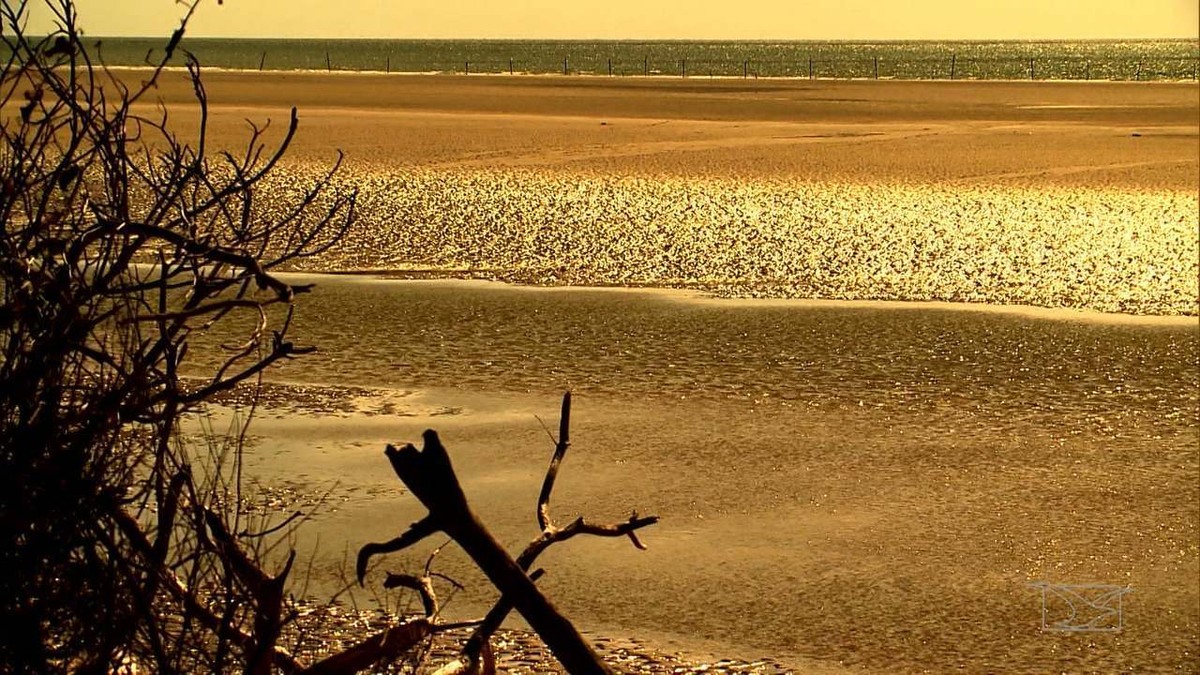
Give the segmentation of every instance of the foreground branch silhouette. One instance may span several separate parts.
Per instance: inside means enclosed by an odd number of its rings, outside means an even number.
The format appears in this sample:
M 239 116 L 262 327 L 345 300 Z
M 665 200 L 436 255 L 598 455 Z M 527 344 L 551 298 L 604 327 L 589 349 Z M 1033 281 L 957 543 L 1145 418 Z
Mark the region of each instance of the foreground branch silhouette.
M 569 444 L 571 397 L 569 392 L 563 396 L 559 436 L 537 503 L 536 513 L 541 532 L 515 560 L 500 545 L 469 506 L 446 451 L 435 430 L 424 431 L 422 450 L 408 443 L 400 448 L 388 445 L 385 453 L 395 473 L 430 513 L 392 541 L 364 545 L 358 555 L 356 570 L 361 584 L 372 556 L 403 550 L 437 531 L 445 532 L 464 549 L 501 593 L 501 598 L 464 646 L 461 672 L 479 672 L 481 660 L 489 651 L 488 640 L 514 607 L 543 640 L 563 666 L 574 675 L 611 672 L 574 627 L 537 588 L 531 575 L 526 574 L 538 556 L 552 545 L 580 534 L 621 537 L 628 536 L 637 547 L 644 549 L 635 532 L 658 521 L 656 516 L 638 517 L 636 512 L 624 523 L 597 525 L 587 523 L 582 516 L 561 528 L 553 524 L 549 514 L 549 504 L 558 470 Z
M 46 0 L 43 8 L 58 24 L 51 36 L 31 37 L 25 33 L 29 3 L 4 1 L 0 9 L 0 416 L 0 626 L 0 670 L 7 672 L 111 672 L 130 667 L 156 672 L 296 672 L 302 665 L 279 644 L 285 626 L 294 619 L 285 591 L 295 556 L 282 550 L 291 523 L 273 537 L 248 536 L 248 530 L 273 528 L 250 513 L 241 482 L 239 436 L 188 443 L 183 421 L 219 393 L 253 381 L 272 364 L 312 351 L 289 340 L 293 298 L 309 288 L 290 284 L 276 272 L 335 245 L 354 219 L 355 196 L 330 182 L 341 159 L 305 192 L 273 211 L 263 208 L 260 187 L 277 168 L 298 130 L 295 110 L 278 145 L 264 144 L 265 126 L 251 124 L 248 141 L 237 151 L 213 150 L 207 136 L 208 100 L 197 63 L 180 43 L 196 4 L 183 3 L 181 24 L 142 72 L 117 74 L 104 67 L 83 40 L 72 0 Z M 190 128 L 171 123 L 168 109 L 153 98 L 161 77 L 187 77 L 200 121 Z M 173 59 L 183 60 L 183 73 L 165 71 Z M 192 349 L 201 340 L 221 347 Z

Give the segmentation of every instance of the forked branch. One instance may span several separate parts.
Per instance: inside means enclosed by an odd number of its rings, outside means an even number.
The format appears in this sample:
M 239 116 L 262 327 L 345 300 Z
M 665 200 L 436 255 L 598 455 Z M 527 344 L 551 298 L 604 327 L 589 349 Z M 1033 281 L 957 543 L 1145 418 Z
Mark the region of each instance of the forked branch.
M 533 578 L 541 574 L 526 575 L 534 560 L 552 544 L 583 534 L 613 537 L 628 536 L 637 548 L 644 548 L 635 531 L 658 522 L 657 516 L 639 517 L 635 511 L 626 522 L 593 525 L 580 516 L 563 528 L 554 525 L 549 512 L 549 503 L 561 463 L 570 444 L 570 419 L 571 397 L 568 391 L 563 398 L 558 439 L 539 494 L 536 512 L 541 532 L 515 560 L 506 553 L 469 507 L 448 455 L 436 432 L 428 430 L 423 433 L 424 447 L 420 450 L 410 444 L 398 448 L 388 444 L 385 452 L 397 476 L 428 509 L 428 514 L 395 539 L 382 543 L 367 544 L 359 552 L 356 569 L 361 584 L 373 555 L 399 551 L 418 542 L 436 531 L 444 531 L 462 547 L 501 592 L 501 597 L 465 645 L 463 672 L 477 673 L 487 660 L 490 638 L 514 607 L 519 611 L 570 673 L 609 673 L 608 669 L 569 621 L 562 616 L 534 585 Z M 388 580 L 395 585 L 411 585 L 408 579 L 392 576 Z

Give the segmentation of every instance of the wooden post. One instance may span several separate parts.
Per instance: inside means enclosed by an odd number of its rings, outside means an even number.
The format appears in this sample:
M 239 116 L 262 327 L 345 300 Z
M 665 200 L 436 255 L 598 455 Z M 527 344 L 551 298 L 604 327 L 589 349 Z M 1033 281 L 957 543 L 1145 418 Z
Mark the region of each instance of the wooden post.
M 648 76 L 649 74 L 648 60 L 648 56 L 644 56 L 644 76 Z
M 878 56 L 874 56 L 874 79 L 877 80 L 879 79 L 879 61 Z
M 568 57 L 564 57 L 563 62 L 563 75 L 568 75 L 569 66 L 568 63 Z
M 464 74 L 469 75 L 470 72 L 469 67 L 469 60 L 464 62 Z
M 611 77 L 613 73 L 612 66 L 612 59 L 610 58 L 608 59 L 607 60 L 607 65 L 608 75 Z
M 687 61 L 685 57 L 681 62 L 681 77 L 686 78 L 687 74 Z
M 1142 63 L 1139 61 L 1136 66 L 1134 81 L 1139 81 L 1142 67 Z
M 813 64 L 813 60 L 811 56 L 808 59 L 808 79 L 812 80 L 814 77 Z
M 1029 60 L 1029 72 L 1030 80 L 1035 80 L 1035 61 L 1032 57 Z
M 952 54 L 950 69 L 950 79 L 954 81 L 956 74 L 956 54 Z
M 260 58 L 259 71 L 261 71 L 264 69 L 266 54 L 265 50 Z
M 743 79 L 747 79 L 748 77 L 748 60 L 744 60 L 743 63 Z
M 1085 80 L 1090 81 L 1090 60 L 1085 62 Z
M 325 57 L 326 62 L 327 66 L 327 71 L 331 71 L 331 61 L 330 56 L 328 50 L 326 50 Z
M 390 73 L 390 54 L 385 57 L 385 73 Z
M 514 74 L 514 63 L 512 58 L 510 57 L 508 61 L 509 67 L 509 74 L 512 75 Z

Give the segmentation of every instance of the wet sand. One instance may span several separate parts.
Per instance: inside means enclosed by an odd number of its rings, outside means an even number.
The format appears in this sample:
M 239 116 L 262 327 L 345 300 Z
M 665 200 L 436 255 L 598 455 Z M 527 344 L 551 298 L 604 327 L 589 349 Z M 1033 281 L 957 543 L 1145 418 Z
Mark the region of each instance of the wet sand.
M 578 170 L 913 183 L 960 181 L 965 183 L 1112 186 L 1194 190 L 1200 181 L 1200 105 L 1196 83 L 852 82 L 848 81 L 595 78 L 539 76 L 431 76 L 356 74 L 210 72 L 205 77 L 212 109 L 212 141 L 235 147 L 246 138 L 246 120 L 273 119 L 276 133 L 283 128 L 292 105 L 300 110 L 301 124 L 293 158 L 328 162 L 337 147 L 345 151 L 351 163 L 409 167 L 537 167 Z M 176 74 L 165 79 L 158 92 L 183 126 L 195 119 L 189 111 L 190 90 Z
M 391 474 L 380 449 L 387 443 L 415 441 L 428 426 L 440 431 L 478 513 L 513 550 L 534 536 L 533 504 L 551 447 L 538 416 L 553 428 L 561 389 L 576 393 L 572 451 L 563 467 L 552 510 L 562 518 L 624 519 L 631 509 L 664 517 L 642 537 L 650 550 L 636 551 L 623 540 L 572 541 L 545 556 L 547 593 L 591 635 L 642 641 L 696 661 L 772 658 L 797 672 L 917 672 L 955 669 L 1019 672 L 1161 671 L 1186 664 L 1200 629 L 1195 475 L 1200 468 L 1195 411 L 1200 323 L 1193 317 L 1131 320 L 1066 312 L 772 301 L 698 300 L 673 291 L 514 288 L 485 283 L 392 281 L 343 277 L 326 280 L 299 305 L 295 336 L 324 350 L 275 372 L 275 377 L 306 383 L 295 389 L 269 390 L 253 430 L 247 473 L 308 498 L 329 491 L 329 500 L 296 541 L 302 553 L 317 549 L 310 591 L 337 588 L 346 550 L 395 536 L 422 511 Z M 1122 633 L 1072 633 L 1042 631 L 1038 582 L 1129 584 Z M 486 609 L 492 594 L 459 553 L 447 551 L 437 567 L 468 585 L 447 611 L 468 618 Z M 376 573 L 419 567 L 436 540 L 412 553 L 387 556 Z M 357 593 L 358 602 L 371 606 L 370 591 Z

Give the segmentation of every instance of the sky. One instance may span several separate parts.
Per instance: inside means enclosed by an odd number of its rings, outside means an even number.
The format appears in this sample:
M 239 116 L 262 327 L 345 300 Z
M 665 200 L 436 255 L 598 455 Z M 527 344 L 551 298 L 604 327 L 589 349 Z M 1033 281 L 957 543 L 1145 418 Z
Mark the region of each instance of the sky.
M 639 39 L 766 39 L 871 40 L 908 39 L 1083 39 L 1195 37 L 1200 33 L 1200 3 L 1194 0 L 595 0 L 226 0 L 202 0 L 187 33 L 192 36 L 227 37 Z M 84 33 L 93 36 L 164 36 L 174 29 L 186 8 L 174 0 L 75 0 Z M 30 32 L 44 32 L 53 25 L 48 11 L 39 5 L 45 0 L 31 0 Z

